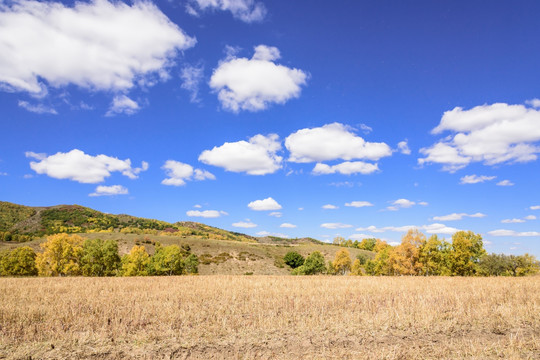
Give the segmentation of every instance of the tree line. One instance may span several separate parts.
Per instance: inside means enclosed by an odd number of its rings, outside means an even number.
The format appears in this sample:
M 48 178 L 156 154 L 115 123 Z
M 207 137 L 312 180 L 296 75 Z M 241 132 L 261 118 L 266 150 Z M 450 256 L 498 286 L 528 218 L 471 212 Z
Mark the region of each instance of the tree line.
M 32 248 L 26 246 L 0 252 L 0 276 L 122 276 L 173 275 L 194 274 L 198 273 L 198 258 L 187 245 L 180 246 L 176 245 L 163 246 L 156 242 L 155 252 L 151 256 L 143 246 L 134 245 L 129 253 L 120 258 L 117 240 L 85 239 L 77 235 L 57 234 L 48 237 L 46 242 L 40 244 L 43 252 L 36 253 Z
M 365 275 L 378 276 L 382 275 L 443 276 L 523 276 L 537 273 L 540 269 L 540 264 L 534 256 L 527 254 L 519 256 L 499 254 L 487 254 L 483 246 L 482 237 L 470 231 L 460 231 L 453 234 L 451 243 L 434 235 L 428 238 L 418 230 L 412 229 L 403 236 L 401 244 L 394 247 L 379 239 L 365 239 L 359 242 L 338 237 L 333 241 L 337 246 L 356 248 L 375 252 L 374 258 L 369 258 L 364 254 L 359 254 L 353 261 L 348 250 L 342 249 L 336 253 L 334 260 L 325 263 L 323 255 L 319 252 L 314 252 L 306 258 L 296 252 L 290 252 L 285 255 L 284 262 L 292 268 L 292 274 L 300 275 L 321 274 L 346 275 Z

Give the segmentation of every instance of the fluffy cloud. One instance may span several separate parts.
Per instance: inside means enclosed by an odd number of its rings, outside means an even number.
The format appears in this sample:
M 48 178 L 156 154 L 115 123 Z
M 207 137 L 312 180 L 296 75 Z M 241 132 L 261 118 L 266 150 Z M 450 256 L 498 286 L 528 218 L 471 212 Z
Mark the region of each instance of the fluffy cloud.
M 186 7 L 186 11 L 193 16 L 199 16 L 201 12 L 210 10 L 230 11 L 234 18 L 238 19 L 247 23 L 258 22 L 263 20 L 267 12 L 264 3 L 253 0 L 190 0 Z
M 433 224 L 417 226 L 416 225 L 394 226 L 390 226 L 379 228 L 374 226 L 370 226 L 365 228 L 357 228 L 356 231 L 368 231 L 374 233 L 381 233 L 389 231 L 396 232 L 406 232 L 412 229 L 417 229 L 422 230 L 429 234 L 446 234 L 451 235 L 460 230 L 456 228 L 450 227 L 440 223 L 433 223 Z
M 488 181 L 490 181 L 496 178 L 496 176 L 487 176 L 483 175 L 479 176 L 475 175 L 469 175 L 462 177 L 460 180 L 460 184 L 471 184 L 482 183 Z
M 418 159 L 420 165 L 428 163 L 439 163 L 443 165 L 443 170 L 453 172 L 473 162 L 481 162 L 487 165 L 521 162 L 522 163 L 536 160 L 540 149 L 537 143 L 540 139 L 540 111 L 534 108 L 535 101 L 529 103 L 534 107 L 527 107 L 523 105 L 511 105 L 504 103 L 477 106 L 467 111 L 457 107 L 450 111 L 445 112 L 439 125 L 432 130 L 432 134 L 440 134 L 446 131 L 454 133 L 438 142 L 431 147 L 419 150 L 427 157 Z
M 114 96 L 111 106 L 105 116 L 113 116 L 117 114 L 121 114 L 132 115 L 140 110 L 139 104 L 125 95 Z
M 476 218 L 482 218 L 486 216 L 485 214 L 481 213 L 470 214 L 464 213 L 452 213 L 452 214 L 441 216 L 437 216 L 433 217 L 433 220 L 438 221 L 452 221 L 461 220 L 465 217 Z
M 256 200 L 249 203 L 248 206 L 251 210 L 259 211 L 278 210 L 282 208 L 282 206 L 278 203 L 272 197 L 268 197 L 268 198 L 261 200 Z
M 540 205 L 536 205 L 534 206 L 530 206 L 530 209 L 533 210 L 540 210 Z
M 197 180 L 201 181 L 206 179 L 215 180 L 215 176 L 209 172 L 204 170 L 198 169 L 194 169 L 191 165 L 176 161 L 172 160 L 167 160 L 161 168 L 165 170 L 167 178 L 160 182 L 165 185 L 180 186 L 185 185 L 187 180 Z
M 528 99 L 525 103 L 529 105 L 534 108 L 540 108 L 540 99 L 536 98 L 535 99 L 529 100 Z
M 302 129 L 288 136 L 285 140 L 285 146 L 290 152 L 289 161 L 298 163 L 319 162 L 340 159 L 347 161 L 357 159 L 365 159 L 375 161 L 387 156 L 391 156 L 392 151 L 388 145 L 384 143 L 378 143 L 366 142 L 362 137 L 358 136 L 354 133 L 353 129 L 340 123 L 333 123 L 315 128 L 308 128 Z
M 348 228 L 352 227 L 352 225 L 340 223 L 324 223 L 320 225 L 322 228 L 331 229 L 335 229 Z
M 267 215 L 278 218 L 282 217 L 282 213 L 280 212 L 272 212 Z
M 52 114 L 56 116 L 57 112 L 54 108 L 41 104 L 30 104 L 29 102 L 25 101 L 19 101 L 18 103 L 19 107 L 21 107 L 27 110 L 27 111 L 39 114 Z
M 295 228 L 298 226 L 290 223 L 282 223 L 280 226 L 280 228 Z
M 322 209 L 329 210 L 333 210 L 338 209 L 338 206 L 337 206 L 330 204 L 326 204 L 322 206 Z
M 537 219 L 535 215 L 528 215 L 521 219 L 518 218 L 506 219 L 501 220 L 501 223 L 523 223 L 527 221 L 528 220 L 535 220 Z
M 31 152 L 27 152 L 25 156 L 39 160 L 30 162 L 30 168 L 39 174 L 45 174 L 52 178 L 61 179 L 68 179 L 82 183 L 97 183 L 101 182 L 113 172 L 120 172 L 124 175 L 132 179 L 136 179 L 139 173 L 148 169 L 148 163 L 143 161 L 140 168 L 132 168 L 130 159 L 122 160 L 117 158 L 104 155 L 91 156 L 78 149 L 74 149 L 66 153 L 59 152 L 54 155 L 38 154 Z
M 258 225 L 253 223 L 249 221 L 243 221 L 241 222 L 237 222 L 232 224 L 232 226 L 242 228 L 253 228 L 258 226 Z
M 89 196 L 93 197 L 102 196 L 123 195 L 128 194 L 128 189 L 120 185 L 114 185 L 110 186 L 97 186 L 97 187 L 94 193 L 89 194 Z
M 415 205 L 427 206 L 428 204 L 429 203 L 423 201 L 419 202 L 417 202 L 402 198 L 397 200 L 393 201 L 391 206 L 387 207 L 387 210 L 394 211 L 396 211 L 402 208 L 409 208 Z
M 191 210 L 186 212 L 186 215 L 190 217 L 214 218 L 217 218 L 223 215 L 227 215 L 229 214 L 223 211 L 213 210 L 206 210 L 202 211 L 198 210 Z
M 495 185 L 500 186 L 512 186 L 515 184 L 509 180 L 503 180 L 499 182 Z
M 358 207 L 356 208 L 363 207 L 369 207 L 373 206 L 373 204 L 367 201 L 353 201 L 349 203 L 345 203 L 345 206 L 352 207 Z
M 277 64 L 273 61 L 281 58 L 278 48 L 260 45 L 255 48 L 254 56 L 250 59 L 231 56 L 220 63 L 214 71 L 209 84 L 212 89 L 218 93 L 218 97 L 224 109 L 236 112 L 241 110 L 256 111 L 264 110 L 272 103 L 282 104 L 291 99 L 299 97 L 301 90 L 301 86 L 306 84 L 307 74 L 301 70 L 292 68 Z
M 263 175 L 273 173 L 281 168 L 282 157 L 275 154 L 281 149 L 281 145 L 278 135 L 272 134 L 265 136 L 259 134 L 249 139 L 249 141 L 227 142 L 221 146 L 215 147 L 211 150 L 206 150 L 201 153 L 198 160 L 209 165 L 221 167 L 228 171 L 235 172 L 245 172 L 251 175 Z
M 489 231 L 488 234 L 492 236 L 498 236 L 519 237 L 525 237 L 540 236 L 540 232 L 533 231 L 525 232 L 517 232 L 513 230 L 510 230 L 501 229 L 497 230 Z
M 398 143 L 398 148 L 399 152 L 406 155 L 410 155 L 411 153 L 411 151 L 409 147 L 408 146 L 408 142 L 409 141 L 405 140 Z
M 72 8 L 59 2 L 21 1 L 0 3 L 0 84 L 12 91 L 24 91 L 34 94 L 45 94 L 48 86 L 57 87 L 73 84 L 83 88 L 95 90 L 124 91 L 133 87 L 136 83 L 149 85 L 157 79 L 167 79 L 167 67 L 171 65 L 177 52 L 195 46 L 196 40 L 188 36 L 165 16 L 151 1 L 136 1 L 131 5 L 121 2 L 109 2 L 105 0 L 95 0 L 91 2 L 76 2 Z
M 347 161 L 336 165 L 330 166 L 326 164 L 321 163 L 317 163 L 313 169 L 312 173 L 316 175 L 329 174 L 339 173 L 345 175 L 350 175 L 359 173 L 364 175 L 373 173 L 379 170 L 377 164 L 373 164 L 360 161 L 351 162 Z

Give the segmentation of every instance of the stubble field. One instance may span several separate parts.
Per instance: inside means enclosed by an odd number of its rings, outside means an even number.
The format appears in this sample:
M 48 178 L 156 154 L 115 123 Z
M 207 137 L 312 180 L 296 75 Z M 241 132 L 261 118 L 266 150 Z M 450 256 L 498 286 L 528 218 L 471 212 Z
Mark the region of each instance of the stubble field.
M 357 277 L 227 276 L 205 276 L 121 278 L 0 278 L 0 358 L 21 359 L 297 359 L 540 359 L 540 277 L 516 278 L 467 278 Z

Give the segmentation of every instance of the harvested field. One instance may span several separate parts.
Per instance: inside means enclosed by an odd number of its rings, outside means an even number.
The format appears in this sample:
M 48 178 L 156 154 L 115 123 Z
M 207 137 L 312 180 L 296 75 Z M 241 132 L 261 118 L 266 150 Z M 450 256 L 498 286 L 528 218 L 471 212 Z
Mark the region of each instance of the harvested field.
M 254 276 L 206 276 L 123 278 L 0 278 L 0 358 L 15 359 L 122 359 L 126 358 L 149 359 L 461 359 L 540 359 L 540 277 L 514 278 L 329 277 Z

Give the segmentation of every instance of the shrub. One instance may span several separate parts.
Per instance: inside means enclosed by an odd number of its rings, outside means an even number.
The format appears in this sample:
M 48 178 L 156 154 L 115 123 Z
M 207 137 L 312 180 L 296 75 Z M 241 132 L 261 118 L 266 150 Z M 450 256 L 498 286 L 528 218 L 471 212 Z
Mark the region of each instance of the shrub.
M 302 265 L 303 265 L 305 260 L 303 256 L 295 251 L 291 251 L 286 254 L 283 259 L 285 263 L 285 264 L 289 265 L 292 269 L 294 269 Z
M 26 246 L 24 247 L 20 247 L 10 251 L 5 251 L 0 254 L 0 276 L 30 276 L 37 275 L 38 272 L 35 263 L 36 253 L 31 247 Z

